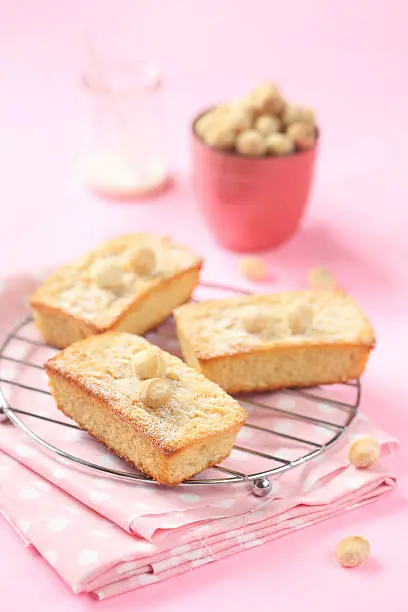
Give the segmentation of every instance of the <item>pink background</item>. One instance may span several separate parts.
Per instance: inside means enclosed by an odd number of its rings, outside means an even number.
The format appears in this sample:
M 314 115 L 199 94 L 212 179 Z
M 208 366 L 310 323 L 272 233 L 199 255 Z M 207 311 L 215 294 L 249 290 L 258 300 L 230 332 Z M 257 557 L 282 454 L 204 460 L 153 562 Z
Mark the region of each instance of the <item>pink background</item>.
M 0 0 L 0 70 L 2 85 L 0 96 L 1 221 L 0 225 L 1 275 L 57 263 L 80 253 L 92 243 L 117 232 L 145 230 L 165 231 L 199 249 L 209 259 L 204 273 L 207 279 L 242 283 L 237 273 L 237 256 L 218 250 L 200 220 L 187 179 L 187 121 L 198 108 L 241 93 L 263 78 L 277 79 L 289 96 L 316 105 L 322 128 L 322 146 L 318 174 L 308 216 L 301 233 L 281 250 L 266 255 L 271 268 L 271 282 L 259 288 L 301 285 L 309 265 L 327 264 L 341 283 L 365 305 L 377 330 L 379 342 L 364 380 L 363 409 L 383 427 L 400 438 L 404 450 L 408 441 L 406 353 L 408 283 L 406 233 L 407 221 L 406 150 L 408 94 L 406 79 L 408 5 L 402 0 L 345 0 L 341 3 L 325 0 L 172 0 L 73 0 L 65 2 Z M 406 612 L 406 544 L 408 536 L 408 505 L 404 498 L 408 461 L 403 449 L 396 467 L 402 476 L 400 490 L 367 508 L 171 580 L 106 602 L 97 603 L 86 597 L 74 597 L 43 560 L 25 550 L 5 522 L 0 522 L 0 608 L 8 612 L 24 610 L 35 604 L 45 611 L 110 610 L 200 611 L 215 608 L 234 609 L 319 610 L 328 605 L 332 611 L 368 609 Z M 77 85 L 81 61 L 78 36 L 85 25 L 107 54 L 156 58 L 164 67 L 172 169 L 177 177 L 175 189 L 141 204 L 110 204 L 91 197 L 74 178 L 83 108 Z M 355 572 L 340 569 L 331 552 L 340 537 L 354 533 L 365 535 L 371 542 L 374 561 Z

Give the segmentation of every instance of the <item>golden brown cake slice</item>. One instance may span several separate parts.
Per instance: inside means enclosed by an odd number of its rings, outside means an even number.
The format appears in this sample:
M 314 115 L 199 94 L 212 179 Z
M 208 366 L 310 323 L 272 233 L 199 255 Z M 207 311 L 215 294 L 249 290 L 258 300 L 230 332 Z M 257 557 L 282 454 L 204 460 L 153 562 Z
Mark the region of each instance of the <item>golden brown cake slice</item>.
M 247 416 L 245 409 L 219 387 L 176 357 L 152 345 L 144 339 L 132 334 L 111 332 L 77 342 L 50 359 L 45 365 L 52 393 L 60 410 L 70 417 L 116 453 L 162 484 L 174 485 L 223 460 L 230 454 L 236 437 Z
M 363 373 L 370 350 L 375 346 L 375 337 L 369 321 L 355 301 L 341 291 L 304 291 L 280 293 L 272 295 L 256 295 L 184 305 L 175 310 L 179 341 L 186 362 L 231 393 L 245 391 L 253 391 L 341 382 L 359 377 Z
M 194 288 L 198 282 L 202 259 L 186 248 L 176 244 L 168 237 L 145 234 L 130 234 L 107 241 L 94 250 L 75 261 L 58 269 L 31 297 L 30 302 L 38 329 L 49 344 L 63 348 L 80 339 L 110 330 L 126 331 L 143 334 L 156 326 L 169 316 L 174 308 L 188 300 Z

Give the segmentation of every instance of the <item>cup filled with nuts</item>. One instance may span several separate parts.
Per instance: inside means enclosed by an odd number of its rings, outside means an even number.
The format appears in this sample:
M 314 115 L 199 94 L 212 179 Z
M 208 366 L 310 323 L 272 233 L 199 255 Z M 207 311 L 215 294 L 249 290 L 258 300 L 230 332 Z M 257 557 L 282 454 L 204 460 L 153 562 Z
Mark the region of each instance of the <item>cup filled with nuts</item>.
M 210 228 L 219 242 L 228 249 L 241 252 L 254 252 L 277 246 L 292 236 L 298 227 L 304 212 L 312 183 L 318 139 L 318 131 L 313 110 L 286 100 L 274 83 L 262 83 L 246 96 L 229 104 L 220 105 L 201 112 L 194 120 L 192 126 L 192 136 L 193 176 L 198 200 Z

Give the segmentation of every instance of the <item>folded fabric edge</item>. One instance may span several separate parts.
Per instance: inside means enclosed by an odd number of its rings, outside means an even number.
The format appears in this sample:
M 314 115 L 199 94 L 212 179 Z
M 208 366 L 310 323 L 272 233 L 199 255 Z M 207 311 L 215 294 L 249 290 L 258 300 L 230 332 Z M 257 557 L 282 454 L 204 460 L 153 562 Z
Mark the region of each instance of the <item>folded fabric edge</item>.
M 268 533 L 263 533 L 263 529 L 254 530 L 256 535 L 248 534 L 240 540 L 236 538 L 221 542 L 222 546 L 214 555 L 213 551 L 208 552 L 208 544 L 206 540 L 201 548 L 205 553 L 201 555 L 192 553 L 189 560 L 180 558 L 180 563 L 165 569 L 160 569 L 160 564 L 154 572 L 155 561 L 150 562 L 148 571 L 142 572 L 137 570 L 133 573 L 118 580 L 96 586 L 96 580 L 80 590 L 92 593 L 99 599 L 104 599 L 150 584 L 175 576 L 200 566 L 254 547 L 299 530 L 362 507 L 380 499 L 395 488 L 394 480 L 385 478 L 375 489 L 369 491 L 365 497 L 358 499 L 334 509 L 329 506 L 312 518 L 306 514 L 303 520 L 289 519 L 287 527 L 284 522 L 280 526 L 279 530 L 275 530 Z

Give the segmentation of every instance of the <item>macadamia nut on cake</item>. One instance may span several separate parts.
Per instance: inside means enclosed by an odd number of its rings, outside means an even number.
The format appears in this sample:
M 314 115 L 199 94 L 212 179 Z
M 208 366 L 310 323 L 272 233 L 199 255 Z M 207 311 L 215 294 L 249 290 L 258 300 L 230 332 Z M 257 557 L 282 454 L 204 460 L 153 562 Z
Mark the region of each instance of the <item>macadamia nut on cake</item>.
M 362 374 L 371 349 L 375 346 L 374 332 L 364 313 L 352 298 L 337 290 L 314 290 L 263 295 L 255 295 L 183 305 L 175 310 L 178 335 L 185 361 L 230 393 L 256 391 L 289 387 L 302 387 L 341 382 L 357 378 Z
M 36 325 L 47 343 L 63 348 L 80 339 L 111 330 L 124 331 L 142 334 L 158 325 L 170 315 L 173 309 L 188 300 L 199 279 L 202 259 L 187 248 L 177 244 L 167 237 L 147 234 L 130 234 L 109 240 L 79 259 L 56 270 L 30 298 Z

